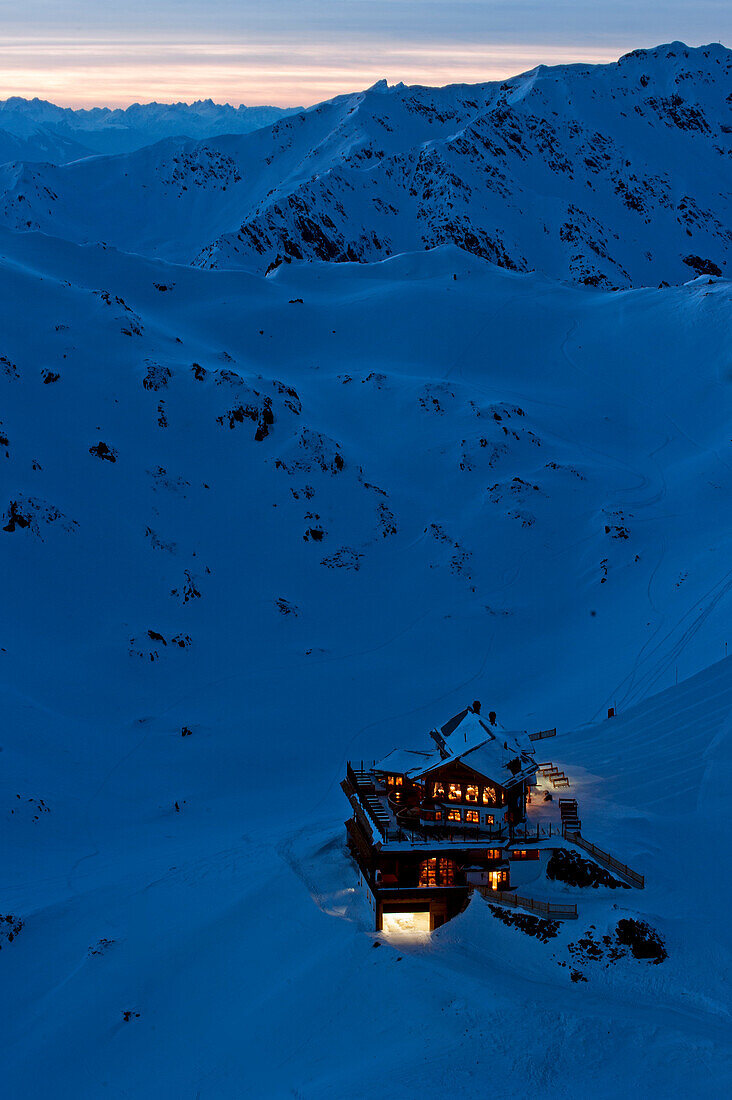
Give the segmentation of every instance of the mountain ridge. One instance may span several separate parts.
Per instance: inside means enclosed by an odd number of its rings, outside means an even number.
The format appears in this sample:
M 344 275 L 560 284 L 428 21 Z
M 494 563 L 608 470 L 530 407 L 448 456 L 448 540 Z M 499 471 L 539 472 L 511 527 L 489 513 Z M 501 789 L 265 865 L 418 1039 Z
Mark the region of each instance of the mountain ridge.
M 431 88 L 379 83 L 363 91 L 342 95 L 244 135 L 221 134 L 199 142 L 173 139 L 99 163 L 99 158 L 60 166 L 28 165 L 21 177 L 6 164 L 0 198 L 0 221 L 15 229 L 38 229 L 82 243 L 102 239 L 122 249 L 203 267 L 243 268 L 262 274 L 282 260 L 368 261 L 450 242 L 508 269 L 543 271 L 555 278 L 609 288 L 683 282 L 697 274 L 725 274 L 732 258 L 732 52 L 721 46 L 690 48 L 673 43 L 651 50 L 633 51 L 611 65 L 542 66 L 504 82 Z
M 41 98 L 26 99 L 15 96 L 0 101 L 0 163 L 12 159 L 23 159 L 36 162 L 68 163 L 89 156 L 130 152 L 169 137 L 186 137 L 199 140 L 225 132 L 248 133 L 302 108 L 217 104 L 211 99 L 171 103 L 134 103 L 124 108 L 97 107 L 87 108 L 62 107 Z

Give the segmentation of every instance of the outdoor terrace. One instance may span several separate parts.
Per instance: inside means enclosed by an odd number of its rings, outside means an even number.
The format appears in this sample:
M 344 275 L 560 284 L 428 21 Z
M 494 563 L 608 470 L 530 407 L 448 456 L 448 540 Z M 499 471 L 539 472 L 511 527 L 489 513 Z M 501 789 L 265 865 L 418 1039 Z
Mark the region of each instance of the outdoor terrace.
M 425 823 L 414 820 L 405 821 L 405 816 L 394 799 L 394 790 L 378 780 L 371 771 L 362 767 L 356 771 L 349 762 L 347 768 L 346 793 L 357 799 L 372 827 L 376 836 L 381 838 L 382 849 L 401 850 L 412 848 L 436 849 L 460 847 L 480 849 L 495 843 L 502 844 L 520 841 L 525 844 L 541 842 L 563 834 L 557 802 L 543 803 L 543 790 L 533 799 L 526 821 L 512 828 L 501 821 L 491 826 L 462 824 L 456 826 L 446 822 Z

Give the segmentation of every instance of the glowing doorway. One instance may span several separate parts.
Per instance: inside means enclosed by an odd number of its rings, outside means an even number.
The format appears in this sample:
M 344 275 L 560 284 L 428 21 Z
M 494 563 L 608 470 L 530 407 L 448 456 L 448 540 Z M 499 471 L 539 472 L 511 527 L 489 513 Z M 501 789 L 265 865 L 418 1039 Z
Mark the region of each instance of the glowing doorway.
M 406 912 L 383 913 L 383 932 L 387 935 L 412 935 L 430 932 L 430 912 Z

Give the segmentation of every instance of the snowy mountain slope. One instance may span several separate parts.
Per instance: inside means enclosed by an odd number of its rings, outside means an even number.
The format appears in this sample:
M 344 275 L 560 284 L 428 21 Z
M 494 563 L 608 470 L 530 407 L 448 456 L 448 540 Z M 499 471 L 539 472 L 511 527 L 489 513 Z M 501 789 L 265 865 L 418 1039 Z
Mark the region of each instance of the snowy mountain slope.
M 11 228 L 40 230 L 75 241 L 104 240 L 122 249 L 187 262 L 200 251 L 201 243 L 241 220 L 243 203 L 253 213 L 281 186 L 283 174 L 296 184 L 308 180 L 314 170 L 335 168 L 362 137 L 362 125 L 375 127 L 366 114 L 365 122 L 352 116 L 367 93 L 341 97 L 285 120 L 272 130 L 262 130 L 244 137 L 221 137 L 201 143 L 171 139 L 128 156 L 101 158 L 62 167 L 15 164 L 0 165 L 0 191 L 4 196 L 3 216 Z M 421 136 L 426 138 L 434 124 L 430 118 L 422 123 Z
M 208 138 L 204 143 L 168 142 L 120 158 L 62 166 L 8 164 L 2 171 L 0 218 L 9 228 L 32 228 L 77 242 L 106 241 L 118 248 L 205 267 L 240 268 L 262 273 L 279 258 L 368 261 L 452 242 L 509 270 L 535 270 L 575 282 L 612 287 L 681 283 L 697 274 L 727 274 L 732 245 L 730 166 L 732 155 L 732 52 L 717 44 L 693 49 L 674 43 L 626 55 L 613 65 L 541 67 L 501 84 L 430 88 L 377 85 L 367 91 L 334 99 L 251 134 Z
M 564 289 L 538 277 L 506 274 L 451 250 L 370 267 L 289 269 L 266 281 L 235 273 L 207 274 L 27 236 L 5 236 L 8 316 L 4 324 L 3 430 L 9 441 L 4 473 L 9 497 L 41 496 L 80 524 L 71 553 L 85 575 L 82 529 L 98 531 L 78 513 L 107 486 L 149 502 L 129 547 L 129 566 L 158 561 L 156 568 L 200 571 L 187 552 L 181 562 L 150 554 L 145 531 L 157 511 L 204 509 L 211 546 L 230 545 L 229 484 L 217 484 L 216 470 L 239 471 L 266 528 L 248 535 L 248 555 L 308 590 L 331 575 L 319 562 L 347 546 L 353 566 L 335 571 L 349 590 L 384 578 L 384 565 L 399 549 L 424 558 L 420 602 L 449 614 L 456 598 L 499 638 L 515 683 L 537 637 L 531 665 L 543 664 L 548 600 L 559 624 L 576 615 L 585 653 L 595 643 L 604 663 L 582 690 L 618 684 L 628 671 L 628 651 L 607 657 L 606 630 L 624 628 L 629 650 L 666 675 L 688 620 L 713 601 L 725 577 L 722 508 L 728 486 L 726 365 L 729 284 L 703 278 L 682 288 L 612 296 Z M 192 610 L 169 598 L 173 576 L 159 606 L 172 635 L 181 631 Z M 62 500 L 46 482 L 58 433 L 67 478 Z M 565 717 L 577 713 L 577 687 L 563 675 L 552 689 Z M 189 484 L 177 492 L 154 479 L 158 465 Z M 100 439 L 119 452 L 116 464 L 88 455 Z M 579 599 L 557 583 L 568 574 L 585 594 Z M 16 531 L 4 541 L 12 546 L 40 543 Z M 716 656 L 719 636 L 712 627 L 705 656 Z M 179 531 L 160 529 L 163 541 L 180 543 Z M 323 540 L 303 540 L 308 529 L 323 527 Z M 426 594 L 447 581 L 445 598 Z M 591 608 L 605 621 L 602 631 L 590 619 Z M 22 302 L 35 303 L 31 327 Z M 303 592 L 272 592 L 298 602 Z M 314 611 L 329 623 L 332 605 Z M 226 590 L 235 580 L 204 583 Z M 62 377 L 44 385 L 44 370 Z
M 29 134 L 13 132 L 0 128 L 0 164 L 18 161 L 33 162 L 65 163 L 90 155 L 90 150 L 78 141 L 52 132 L 42 127 L 37 127 Z
M 684 286 L 607 293 L 501 269 L 451 246 L 368 264 L 281 265 L 267 280 L 243 271 L 207 270 L 0 229 L 0 510 L 5 629 L 0 644 L 3 721 L 0 805 L 8 847 L 4 909 L 24 922 L 0 958 L 13 1001 L 5 1069 L 11 1096 L 65 1095 L 376 1096 L 386 1074 L 397 1091 L 480 1084 L 498 1072 L 518 1095 L 619 1096 L 632 1086 L 659 1095 L 684 1087 L 710 1098 L 724 1092 L 727 1015 L 721 978 L 728 959 L 717 924 L 708 964 L 701 958 L 722 881 L 694 892 L 678 858 L 713 876 L 722 814 L 704 812 L 729 747 L 730 661 L 720 662 L 687 685 L 671 686 L 721 658 L 730 605 L 729 282 L 704 276 Z M 587 899 L 582 919 L 548 946 L 502 926 L 479 901 L 421 950 L 372 949 L 368 909 L 343 850 L 340 778 L 344 762 L 409 744 L 476 695 L 510 728 L 559 726 L 555 753 L 577 778 L 593 837 L 642 866 L 648 890 Z M 564 966 L 570 940 L 619 918 L 613 904 L 658 926 L 670 947 L 662 968 L 626 960 L 575 985 Z M 673 784 L 688 792 L 681 834 Z M 622 718 L 586 728 L 616 702 Z
M 0 102 L 0 164 L 9 160 L 41 161 L 60 165 L 93 154 L 127 153 L 170 137 L 206 138 L 221 133 L 247 133 L 272 123 L 295 110 L 264 106 L 247 107 L 216 104 L 209 100 L 186 103 L 162 104 L 156 103 L 134 104 L 126 108 L 100 108 L 82 109 L 62 108 L 43 100 L 12 97 Z
M 450 133 L 419 136 L 392 153 L 393 139 L 363 140 L 335 167 L 285 191 L 234 233 L 204 249 L 197 263 L 226 266 L 274 256 L 371 259 L 408 249 L 451 241 L 502 266 L 520 270 L 534 268 L 575 281 L 614 286 L 684 280 L 689 269 L 701 271 L 712 253 L 723 269 L 732 243 L 730 191 L 732 53 L 719 46 L 693 50 L 675 44 L 626 56 L 613 66 L 542 68 L 501 85 L 459 89 L 464 97 L 455 111 L 453 89 L 375 89 L 367 114 L 379 127 L 409 134 L 403 115 L 448 122 Z M 701 250 L 700 257 L 689 246 L 690 237 Z

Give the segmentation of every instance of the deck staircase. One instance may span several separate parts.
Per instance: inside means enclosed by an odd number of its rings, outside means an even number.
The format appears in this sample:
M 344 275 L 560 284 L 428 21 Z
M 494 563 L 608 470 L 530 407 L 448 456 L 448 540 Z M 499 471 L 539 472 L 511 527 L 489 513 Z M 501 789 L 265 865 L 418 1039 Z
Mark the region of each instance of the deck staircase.
M 581 835 L 581 821 L 578 810 L 577 799 L 561 798 L 558 800 L 561 817 L 563 837 L 589 853 L 595 861 L 610 870 L 615 872 L 631 885 L 642 890 L 645 884 L 645 877 L 616 858 L 590 842 Z
M 355 788 L 359 798 L 367 812 L 378 828 L 382 836 L 386 836 L 390 823 L 390 818 L 388 813 L 384 808 L 376 792 L 372 774 L 364 769 L 355 769 L 350 766 L 349 778 Z
M 564 836 L 574 844 L 588 852 L 596 862 L 619 875 L 632 886 L 640 889 L 644 889 L 646 877 L 587 840 L 579 831 L 574 831 L 568 826 Z
M 549 780 L 555 788 L 569 788 L 570 782 L 566 774 L 551 762 L 546 762 L 538 764 L 538 773 Z
M 362 768 L 352 768 L 353 774 L 359 787 L 364 789 L 369 788 L 375 789 L 374 786 L 373 777 L 371 772 Z
M 564 798 L 559 798 L 559 806 L 563 831 L 577 832 L 581 832 L 581 821 L 578 815 L 578 805 L 576 799 Z

